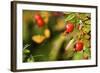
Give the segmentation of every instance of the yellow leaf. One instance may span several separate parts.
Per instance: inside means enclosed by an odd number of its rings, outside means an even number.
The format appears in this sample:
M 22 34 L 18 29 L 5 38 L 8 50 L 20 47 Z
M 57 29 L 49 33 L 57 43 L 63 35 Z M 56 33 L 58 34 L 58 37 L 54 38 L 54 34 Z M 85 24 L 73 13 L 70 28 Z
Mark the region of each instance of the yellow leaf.
M 49 29 L 45 29 L 44 34 L 46 38 L 49 38 L 50 36 L 50 30 Z
M 40 44 L 41 43 L 45 40 L 45 36 L 41 35 L 36 35 L 32 37 L 32 40 L 37 43 Z

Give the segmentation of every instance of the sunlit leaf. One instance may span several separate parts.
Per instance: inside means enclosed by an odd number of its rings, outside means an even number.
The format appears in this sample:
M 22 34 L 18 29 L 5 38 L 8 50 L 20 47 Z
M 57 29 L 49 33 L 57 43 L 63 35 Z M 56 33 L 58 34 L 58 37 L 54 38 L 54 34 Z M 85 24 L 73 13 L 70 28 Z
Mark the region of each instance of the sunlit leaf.
M 75 60 L 79 60 L 83 59 L 83 51 L 79 51 L 81 52 L 75 52 L 73 56 L 74 61 Z
M 72 20 L 75 16 L 75 14 L 71 13 L 73 14 L 69 14 L 66 18 L 65 21 L 67 21 Z
M 27 62 L 34 62 L 34 58 L 35 57 L 31 56 L 27 59 Z

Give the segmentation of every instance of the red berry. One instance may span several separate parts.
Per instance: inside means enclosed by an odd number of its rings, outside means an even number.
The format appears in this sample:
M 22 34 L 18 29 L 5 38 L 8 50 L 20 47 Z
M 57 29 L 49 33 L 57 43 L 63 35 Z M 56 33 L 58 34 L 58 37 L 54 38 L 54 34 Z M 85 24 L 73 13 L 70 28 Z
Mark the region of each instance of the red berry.
M 37 23 L 38 27 L 40 27 L 44 26 L 44 22 L 40 14 L 35 14 L 35 16 L 34 17 Z
M 84 50 L 83 49 L 83 42 L 79 41 L 78 41 L 75 46 L 75 50 L 78 51 Z
M 66 31 L 67 33 L 72 32 L 74 28 L 74 24 L 70 23 L 67 23 L 66 26 Z
M 44 23 L 40 18 L 37 22 L 38 26 L 41 27 L 45 24 Z
M 35 16 L 34 16 L 36 20 L 41 19 L 41 18 L 40 14 L 35 14 Z

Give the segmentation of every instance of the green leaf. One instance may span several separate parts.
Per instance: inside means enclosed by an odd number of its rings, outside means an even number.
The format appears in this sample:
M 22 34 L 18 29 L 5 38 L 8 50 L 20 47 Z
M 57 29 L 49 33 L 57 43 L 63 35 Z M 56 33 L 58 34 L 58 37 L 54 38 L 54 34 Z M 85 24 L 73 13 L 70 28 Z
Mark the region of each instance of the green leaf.
M 75 52 L 73 58 L 73 60 L 79 60 L 83 59 L 83 51 L 79 51 L 81 52 Z
M 30 45 L 31 44 L 26 44 L 24 47 L 24 49 L 28 48 Z
M 87 33 L 85 36 L 84 34 L 84 38 L 88 40 L 90 37 Z
M 79 25 L 81 20 L 77 18 L 76 20 L 76 24 Z
M 90 26 L 91 25 L 84 25 L 84 27 L 82 29 L 84 33 L 89 33 L 91 29 Z
M 86 48 L 85 46 L 84 51 L 84 55 L 87 55 L 90 59 L 91 55 L 90 48 Z
M 41 28 L 37 26 L 37 25 L 36 23 L 32 29 L 32 35 L 43 35 L 44 31 L 46 27 L 45 26 Z
M 68 15 L 65 20 L 66 21 L 72 20 L 75 16 L 76 15 L 72 13 Z
M 45 61 L 46 59 L 44 55 L 35 55 L 33 56 L 35 61 Z
M 34 62 L 34 57 L 32 56 L 28 58 L 27 61 L 28 62 Z
M 90 47 L 90 41 L 85 39 L 83 40 L 85 47 L 89 48 L 87 47 Z
M 90 15 L 85 13 L 81 13 L 79 14 L 81 19 L 84 21 L 88 19 L 87 16 L 91 16 Z
M 24 49 L 24 54 L 26 54 L 30 53 L 30 50 L 26 49 Z
M 91 22 L 92 21 L 89 20 L 85 21 L 85 24 L 91 24 Z

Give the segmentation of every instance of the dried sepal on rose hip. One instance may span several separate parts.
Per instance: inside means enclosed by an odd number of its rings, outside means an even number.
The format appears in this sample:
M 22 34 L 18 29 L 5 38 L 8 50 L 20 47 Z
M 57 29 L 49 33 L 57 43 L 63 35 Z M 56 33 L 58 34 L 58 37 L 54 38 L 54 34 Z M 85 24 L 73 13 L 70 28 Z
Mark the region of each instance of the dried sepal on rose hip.
M 83 57 L 83 59 L 88 59 L 90 57 L 86 54 L 84 54 Z

